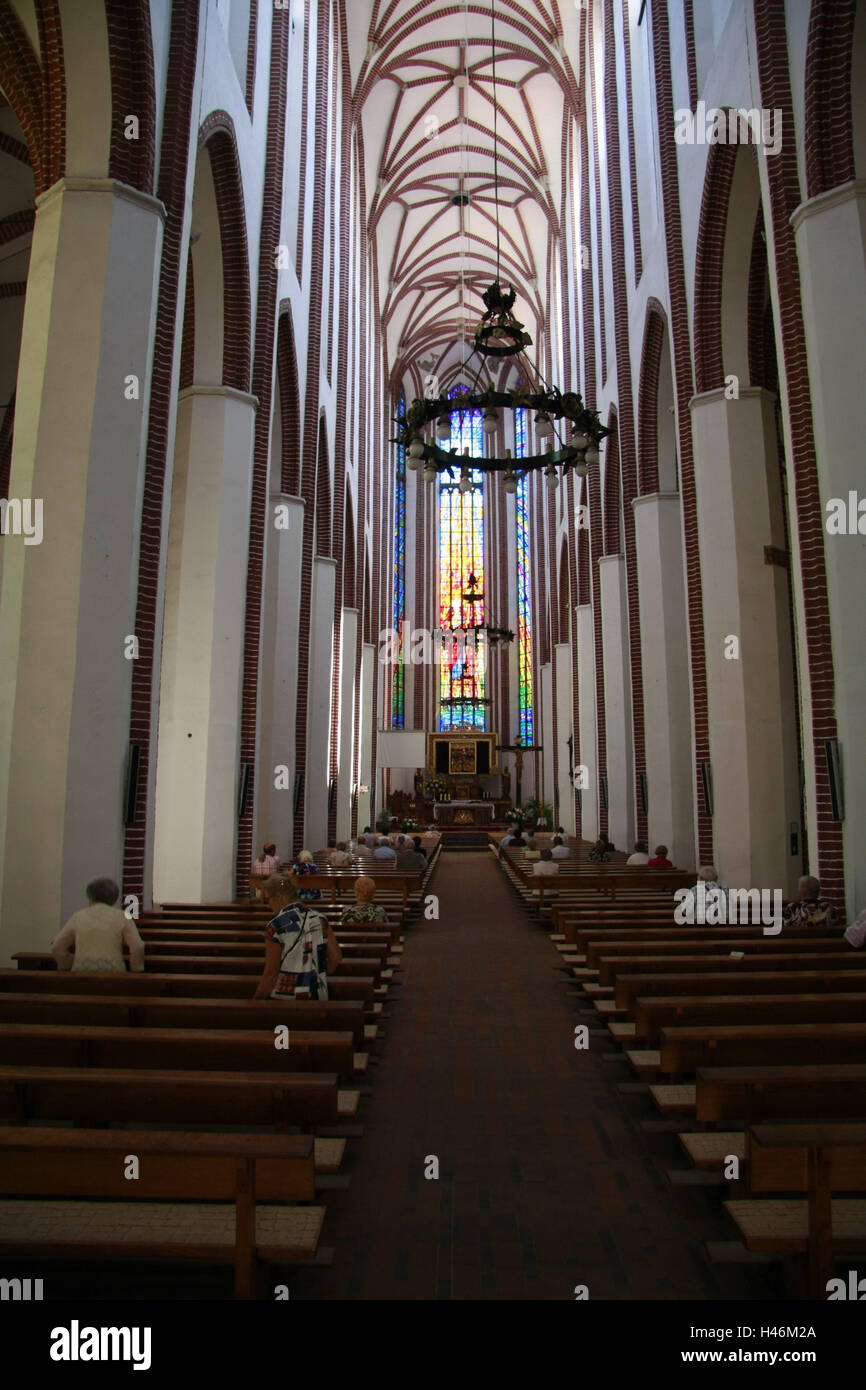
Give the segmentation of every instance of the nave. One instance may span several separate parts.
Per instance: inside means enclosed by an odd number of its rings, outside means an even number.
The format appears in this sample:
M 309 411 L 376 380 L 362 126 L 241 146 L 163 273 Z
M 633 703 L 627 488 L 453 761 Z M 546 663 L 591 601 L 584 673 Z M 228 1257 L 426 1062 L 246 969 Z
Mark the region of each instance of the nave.
M 590 1300 L 772 1298 L 765 1271 L 716 1272 L 707 1262 L 701 1241 L 724 1232 L 717 1196 L 687 1199 L 670 1189 L 663 1174 L 672 1152 L 670 1135 L 657 1151 L 637 1127 L 648 1106 L 617 1093 L 627 1073 L 601 1059 L 611 1046 L 606 1029 L 594 1028 L 589 1052 L 574 1050 L 574 1026 L 583 1021 L 546 933 L 529 917 L 490 852 L 442 854 L 430 889 L 439 899 L 439 921 L 419 920 L 409 934 L 380 1063 L 374 1068 L 375 1090 L 349 1192 L 328 1195 L 340 1252 L 330 1270 L 296 1271 L 292 1297 L 353 1299 L 570 1300 L 577 1284 L 587 1285 Z M 440 1180 L 424 1180 L 425 1159 L 438 1156 Z

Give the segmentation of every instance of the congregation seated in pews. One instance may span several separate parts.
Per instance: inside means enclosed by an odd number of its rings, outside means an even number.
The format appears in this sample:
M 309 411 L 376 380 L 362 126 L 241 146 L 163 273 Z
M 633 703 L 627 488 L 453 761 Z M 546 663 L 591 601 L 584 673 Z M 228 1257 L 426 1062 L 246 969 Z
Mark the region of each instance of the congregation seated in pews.
M 390 981 L 402 958 L 401 933 L 419 897 L 424 873 L 378 865 L 367 901 L 375 911 L 342 923 L 343 907 L 325 900 L 338 878 L 358 879 L 354 853 L 346 865 L 320 865 L 306 852 L 287 870 L 256 879 L 260 898 L 238 904 L 171 904 L 143 913 L 137 926 L 116 909 L 117 885 L 98 880 L 88 886 L 89 906 L 71 918 L 49 951 L 17 951 L 17 970 L 0 971 L 0 1166 L 3 1177 L 0 1250 L 32 1260 L 50 1254 L 75 1258 L 199 1260 L 234 1264 L 235 1297 L 268 1297 L 268 1264 L 329 1263 L 334 1252 L 321 1244 L 326 1211 L 321 1186 L 342 1179 L 349 1144 L 364 1131 L 359 1119 L 369 1053 L 381 1034 Z M 141 1182 L 116 1182 L 119 1151 L 141 1159 Z M 271 841 L 256 860 L 277 856 Z M 378 882 L 383 901 L 372 905 Z

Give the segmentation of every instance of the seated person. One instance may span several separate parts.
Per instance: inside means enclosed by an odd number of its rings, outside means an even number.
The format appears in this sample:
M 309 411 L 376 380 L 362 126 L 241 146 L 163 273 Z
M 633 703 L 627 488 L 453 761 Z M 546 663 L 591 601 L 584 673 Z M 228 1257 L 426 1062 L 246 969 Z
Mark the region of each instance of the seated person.
M 686 902 L 688 895 L 695 899 L 698 886 L 703 884 L 706 896 L 704 902 L 708 903 L 715 892 L 727 896 L 727 889 L 719 883 L 717 869 L 711 865 L 699 867 L 697 881 L 694 887 L 688 890 L 679 901 Z
M 627 865 L 633 865 L 648 866 L 650 861 L 647 846 L 644 842 L 635 842 L 634 851 L 626 861 Z
M 276 851 L 276 846 L 272 843 L 264 844 L 263 851 L 253 862 L 251 869 L 251 875 L 266 878 L 279 871 L 280 861 Z
M 120 894 L 119 886 L 110 878 L 97 878 L 87 885 L 88 906 L 73 913 L 53 943 L 52 950 L 58 969 L 104 973 L 125 972 L 126 966 L 123 951 L 123 943 L 129 947 L 130 969 L 134 972 L 144 971 L 144 945 L 134 921 L 128 919 L 122 911 L 114 906 Z
M 666 869 L 673 867 L 672 862 L 667 858 L 668 850 L 666 845 L 660 845 L 655 848 L 654 857 L 649 860 L 649 867 Z
M 797 901 L 785 904 L 783 908 L 783 925 L 801 924 L 820 929 L 832 927 L 836 921 L 836 913 L 834 907 L 826 900 L 821 897 L 819 880 L 812 876 L 804 876 L 799 879 Z
M 427 866 L 426 857 L 415 846 L 409 836 L 403 836 L 397 849 L 396 864 L 397 869 L 414 870 L 424 870 Z
M 296 862 L 301 863 L 314 863 L 314 857 L 310 851 L 306 849 L 302 849 L 297 856 Z
M 420 835 L 413 835 L 411 838 L 415 849 L 418 853 L 422 854 L 426 865 L 427 861 L 427 855 L 424 850 L 421 837 Z
M 526 842 L 526 846 L 523 850 L 521 858 L 525 862 L 537 861 L 540 857 L 540 850 L 534 837 L 530 837 Z
M 553 838 L 551 849 L 551 855 L 554 860 L 558 860 L 568 858 L 572 855 L 568 846 L 564 841 L 563 836 L 558 832 Z
M 505 847 L 513 843 L 516 837 L 519 832 L 519 828 L 515 825 L 509 825 L 506 830 L 499 843 L 501 847 Z
M 353 857 L 349 854 L 346 842 L 342 841 L 337 843 L 329 845 L 328 862 L 332 868 L 340 869 L 344 868 L 350 864 Z
M 386 921 L 386 913 L 385 908 L 372 902 L 376 892 L 376 882 L 364 874 L 355 879 L 353 889 L 356 901 L 354 905 L 346 906 L 342 911 L 341 922 L 346 924 L 375 922 L 382 923 Z
M 606 833 L 601 833 L 598 839 L 589 853 L 588 858 L 591 862 L 608 862 L 610 857 L 610 853 L 614 850 L 614 846 L 608 837 Z
M 264 886 L 266 899 L 274 914 L 265 931 L 265 965 L 254 999 L 288 998 L 328 1000 L 328 972 L 335 972 L 343 957 L 333 932 L 319 913 L 299 902 L 298 875 L 293 871 L 269 877 Z
M 540 851 L 540 857 L 533 865 L 533 876 L 542 876 L 557 875 L 559 872 L 559 863 L 552 858 L 552 850 L 545 848 Z
M 386 836 L 381 836 L 373 853 L 374 860 L 380 860 L 393 865 L 396 864 L 396 852 L 389 840 Z
M 372 858 L 374 852 L 368 834 L 364 833 L 358 837 L 356 855 L 361 858 Z
M 519 831 L 513 838 L 511 847 L 517 849 L 524 849 L 527 844 L 527 841 Z
M 303 859 L 302 855 L 309 852 L 302 851 L 297 860 L 293 865 L 291 871 L 295 879 L 298 899 L 303 903 L 309 903 L 321 899 L 321 890 L 317 887 L 301 887 L 299 880 L 303 882 L 303 877 L 307 875 L 318 875 L 319 867 L 313 862 L 311 854 L 307 859 Z

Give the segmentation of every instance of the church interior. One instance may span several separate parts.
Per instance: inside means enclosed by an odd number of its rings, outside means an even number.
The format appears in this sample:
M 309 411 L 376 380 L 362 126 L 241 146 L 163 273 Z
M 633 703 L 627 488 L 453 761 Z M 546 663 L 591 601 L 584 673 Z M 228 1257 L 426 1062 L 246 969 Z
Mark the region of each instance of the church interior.
M 858 594 L 866 576 L 866 488 L 859 425 L 866 315 L 866 3 L 830 0 L 0 0 L 0 1263 L 4 1299 L 782 1302 L 843 1300 L 866 1249 L 866 636 Z

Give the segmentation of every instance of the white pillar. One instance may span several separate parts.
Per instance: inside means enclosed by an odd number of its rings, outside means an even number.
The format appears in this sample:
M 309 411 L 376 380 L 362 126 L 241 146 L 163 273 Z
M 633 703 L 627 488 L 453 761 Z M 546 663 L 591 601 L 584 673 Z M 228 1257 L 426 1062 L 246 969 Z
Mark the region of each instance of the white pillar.
M 739 400 L 728 400 L 720 389 L 697 397 L 691 402 L 695 449 L 695 472 L 702 579 L 711 758 L 714 794 L 714 837 L 716 868 L 731 886 L 778 888 L 793 894 L 802 861 L 790 855 L 789 826 L 799 820 L 799 777 L 795 734 L 793 673 L 786 571 L 766 561 L 765 548 L 784 546 L 773 398 L 760 388 L 741 388 Z
M 580 746 L 579 764 L 587 768 L 587 787 L 581 791 L 582 838 L 594 841 L 599 834 L 599 804 L 600 796 L 598 778 L 595 668 L 593 615 L 591 604 L 577 606 L 578 679 Z
M 541 785 L 536 787 L 534 793 L 538 800 L 553 804 L 554 759 L 555 753 L 553 738 L 553 687 L 552 664 L 548 663 L 540 667 L 541 723 L 541 742 L 543 750 L 540 756 L 540 779 Z M 528 800 L 528 793 L 524 776 L 523 797 Z
M 194 386 L 180 394 L 168 548 L 159 725 L 154 846 L 154 901 L 214 901 L 234 898 L 234 859 L 238 812 L 239 751 L 245 600 L 247 571 L 255 398 L 227 387 Z
M 314 852 L 328 844 L 328 798 L 335 588 L 336 584 L 336 560 L 316 556 L 313 563 L 310 642 L 306 772 L 304 794 L 305 800 L 304 847 Z
M 688 868 L 695 864 L 695 810 L 693 790 L 693 749 L 686 605 L 683 560 L 681 500 L 679 494 L 653 494 L 633 499 L 639 589 L 650 851 L 659 843 L 667 844 L 672 863 Z
M 359 727 L 360 731 L 360 784 L 367 789 L 358 793 L 358 827 L 361 832 L 366 824 L 372 826 L 371 813 L 373 786 L 372 743 L 373 726 L 372 722 L 373 698 L 377 649 L 375 645 L 365 643 L 362 647 Z
M 297 658 L 299 637 L 304 501 L 278 492 L 271 497 L 269 513 L 261 659 L 260 749 L 256 786 L 256 853 L 267 840 L 275 842 L 279 853 L 287 858 L 292 854 L 294 782 L 297 769 L 295 739 L 297 704 Z M 287 768 L 287 776 L 277 775 L 277 769 Z
M 343 608 L 341 619 L 341 651 L 338 769 L 337 840 L 348 840 L 351 832 L 351 804 L 354 758 L 354 719 L 355 669 L 357 649 L 359 614 L 357 609 Z
M 559 799 L 558 820 L 554 821 L 554 826 L 560 823 L 569 834 L 574 834 L 574 805 L 573 784 L 569 774 L 569 756 L 568 739 L 572 732 L 572 664 L 570 643 L 560 643 L 554 647 L 555 665 L 555 694 L 557 713 L 558 743 L 555 752 L 556 775 Z
M 827 502 L 834 498 L 847 500 L 850 491 L 865 499 L 861 408 L 863 393 L 863 344 L 866 339 L 866 180 L 860 179 L 805 202 L 793 215 L 800 269 L 803 308 L 809 367 L 817 466 L 825 523 L 824 547 L 835 680 L 835 707 L 844 781 L 845 817 L 843 827 L 847 911 L 850 916 L 866 907 L 866 857 L 863 853 L 863 827 L 866 822 L 866 640 L 862 595 L 866 556 L 864 534 L 827 534 Z
M 631 850 L 635 836 L 634 764 L 626 576 L 624 555 L 612 555 L 599 558 L 599 569 L 603 640 L 607 775 L 608 789 L 608 834 L 617 848 Z
M 42 543 L 24 545 L 24 535 L 6 535 L 0 544 L 3 562 L 0 624 L 0 963 L 21 946 L 45 946 L 71 911 L 83 904 L 86 881 L 106 874 L 121 881 L 123 846 L 123 801 L 128 749 L 132 657 L 137 588 L 137 558 L 158 277 L 164 210 L 162 203 L 109 179 L 63 178 L 37 200 L 20 354 L 10 498 L 42 501 Z

